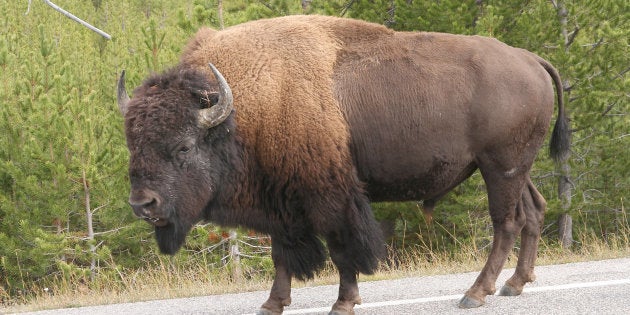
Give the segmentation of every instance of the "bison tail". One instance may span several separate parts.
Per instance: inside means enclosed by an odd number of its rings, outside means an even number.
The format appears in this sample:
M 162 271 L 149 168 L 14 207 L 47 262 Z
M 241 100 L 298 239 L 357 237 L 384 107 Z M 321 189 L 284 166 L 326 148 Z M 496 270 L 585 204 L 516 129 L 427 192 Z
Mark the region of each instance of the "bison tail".
M 554 83 L 556 90 L 558 102 L 558 115 L 552 132 L 549 149 L 550 155 L 554 161 L 559 162 L 566 161 L 570 154 L 571 131 L 570 130 L 569 120 L 565 112 L 563 94 L 563 85 L 559 74 L 555 68 L 547 61 L 537 56 L 538 61 L 541 65 L 550 75 Z
M 570 129 L 568 119 L 563 115 L 559 115 L 556 121 L 552 133 L 550 142 L 549 151 L 550 155 L 554 161 L 559 162 L 566 161 L 570 155 Z

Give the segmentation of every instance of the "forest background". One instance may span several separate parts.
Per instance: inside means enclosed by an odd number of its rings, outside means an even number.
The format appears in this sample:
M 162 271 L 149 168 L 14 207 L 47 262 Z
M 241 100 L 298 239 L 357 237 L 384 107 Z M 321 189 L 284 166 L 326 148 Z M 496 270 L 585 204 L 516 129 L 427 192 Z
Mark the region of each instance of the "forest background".
M 177 1 L 155 0 L 102 0 L 82 1 L 58 0 L 54 3 L 112 35 L 110 41 L 63 16 L 41 1 L 0 0 L 0 222 L 0 300 L 4 303 L 23 302 L 49 288 L 82 286 L 95 291 L 119 282 L 122 288 L 134 271 L 166 268 L 182 269 L 201 264 L 210 269 L 239 271 L 232 276 L 250 278 L 273 273 L 267 237 L 251 232 L 205 224 L 194 227 L 184 249 L 171 259 L 159 254 L 149 225 L 134 218 L 126 202 L 129 188 L 127 174 L 128 153 L 125 144 L 122 121 L 115 100 L 115 83 L 122 69 L 127 69 L 128 86 L 137 86 L 149 74 L 173 66 L 188 39 L 202 25 L 220 28 L 256 19 L 295 14 L 322 14 L 357 18 L 379 23 L 396 30 L 432 31 L 493 36 L 509 44 L 535 52 L 555 65 L 563 79 L 566 106 L 571 118 L 573 142 L 571 157 L 560 167 L 554 165 L 543 148 L 532 171 L 532 179 L 549 202 L 542 241 L 547 247 L 576 251 L 588 241 L 597 241 L 613 248 L 629 248 L 629 223 L 625 203 L 630 186 L 630 2 L 623 0 L 570 1 L 566 0 L 301 0 L 199 0 Z M 450 254 L 468 247 L 471 256 L 484 256 L 491 241 L 492 227 L 487 214 L 487 201 L 481 176 L 477 173 L 438 204 L 432 222 L 426 222 L 418 202 L 373 204 L 375 213 L 389 231 L 392 253 L 412 251 L 429 260 L 438 252 Z

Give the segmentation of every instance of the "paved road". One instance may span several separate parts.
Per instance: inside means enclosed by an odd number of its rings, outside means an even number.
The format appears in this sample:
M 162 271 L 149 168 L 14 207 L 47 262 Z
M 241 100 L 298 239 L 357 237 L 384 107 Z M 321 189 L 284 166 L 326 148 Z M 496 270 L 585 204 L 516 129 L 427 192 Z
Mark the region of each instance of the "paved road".
M 361 282 L 359 287 L 364 303 L 355 308 L 357 315 L 370 314 L 566 314 L 630 314 L 630 256 L 628 258 L 537 267 L 536 272 L 538 279 L 527 286 L 524 293 L 518 297 L 488 296 L 486 306 L 471 310 L 462 310 L 457 308 L 458 301 L 477 276 L 477 272 L 449 275 L 431 276 L 381 281 Z M 143 302 L 57 310 L 29 313 L 38 315 L 83 314 L 95 315 L 106 314 L 128 314 L 139 315 L 172 314 L 252 314 L 267 297 L 267 291 Z M 336 298 L 337 286 L 321 286 L 293 289 L 292 297 L 293 304 L 285 310 L 285 314 L 326 314 Z M 498 289 L 513 272 L 513 269 L 507 269 L 501 275 L 497 283 Z

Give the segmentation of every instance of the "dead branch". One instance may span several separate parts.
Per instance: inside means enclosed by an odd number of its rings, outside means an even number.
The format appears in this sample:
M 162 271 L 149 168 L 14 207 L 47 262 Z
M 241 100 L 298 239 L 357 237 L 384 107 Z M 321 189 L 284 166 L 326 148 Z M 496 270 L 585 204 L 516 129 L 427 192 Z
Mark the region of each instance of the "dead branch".
M 84 26 L 104 37 L 109 40 L 111 40 L 111 35 L 108 34 L 99 29 L 84 21 L 65 10 L 48 0 L 44 0 L 44 2 L 57 11 L 61 13 L 67 17 Z M 30 0 L 29 1 L 29 8 L 30 6 Z
M 28 15 L 29 14 L 32 0 L 28 0 L 28 3 L 27 10 L 24 15 Z

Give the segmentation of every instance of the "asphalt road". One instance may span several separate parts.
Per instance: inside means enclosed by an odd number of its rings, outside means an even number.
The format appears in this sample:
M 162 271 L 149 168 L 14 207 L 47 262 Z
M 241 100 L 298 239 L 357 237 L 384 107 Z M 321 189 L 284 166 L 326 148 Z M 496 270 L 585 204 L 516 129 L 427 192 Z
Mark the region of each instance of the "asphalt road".
M 473 310 L 462 310 L 457 307 L 458 301 L 477 276 L 477 272 L 458 274 L 420 277 L 381 281 L 363 282 L 359 283 L 363 304 L 355 307 L 356 315 L 369 314 L 560 314 L 630 314 L 630 257 L 627 258 L 536 267 L 537 280 L 527 286 L 523 294 L 517 297 L 488 296 L 486 305 Z M 91 315 L 110 314 L 152 315 L 159 314 L 253 314 L 269 295 L 267 291 L 244 293 L 97 306 L 36 312 L 28 314 L 48 315 L 69 314 L 87 314 Z M 292 305 L 286 308 L 284 314 L 327 314 L 337 295 L 337 285 L 292 289 Z M 506 269 L 500 276 L 497 283 L 498 290 L 514 269 Z

